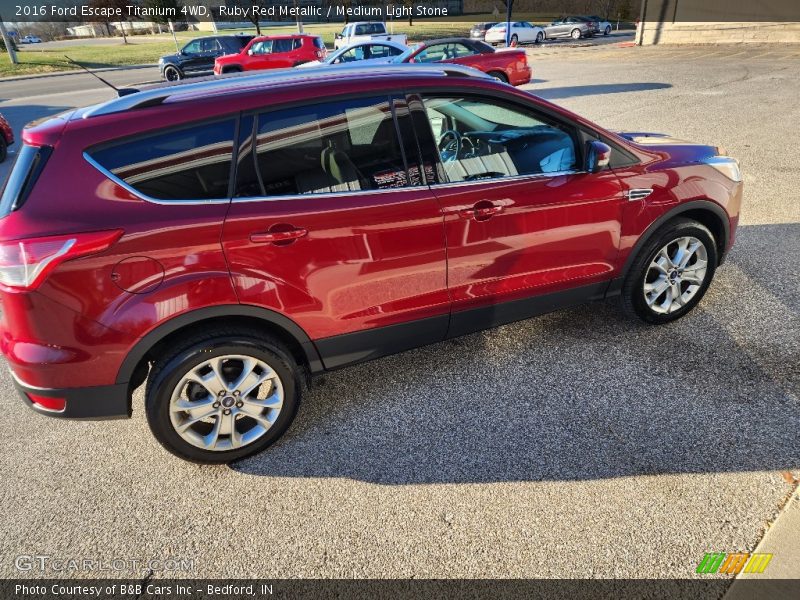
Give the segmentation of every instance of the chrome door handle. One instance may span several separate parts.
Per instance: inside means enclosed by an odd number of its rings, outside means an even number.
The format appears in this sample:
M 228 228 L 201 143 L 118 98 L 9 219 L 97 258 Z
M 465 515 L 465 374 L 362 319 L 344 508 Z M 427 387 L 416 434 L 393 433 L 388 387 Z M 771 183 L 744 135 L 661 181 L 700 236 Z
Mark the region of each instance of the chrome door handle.
M 296 229 L 285 231 L 272 231 L 252 233 L 250 236 L 250 241 L 254 243 L 271 243 L 290 242 L 305 236 L 307 235 L 308 231 L 303 228 L 296 228 Z

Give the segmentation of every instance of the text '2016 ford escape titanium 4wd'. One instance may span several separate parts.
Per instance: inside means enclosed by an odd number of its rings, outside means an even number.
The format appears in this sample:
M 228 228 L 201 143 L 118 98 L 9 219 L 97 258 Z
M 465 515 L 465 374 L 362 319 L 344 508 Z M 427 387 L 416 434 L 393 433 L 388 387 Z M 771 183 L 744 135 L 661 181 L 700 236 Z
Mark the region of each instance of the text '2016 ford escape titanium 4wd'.
M 619 296 L 625 311 L 650 323 L 666 323 L 684 315 L 700 301 L 734 239 L 743 190 L 737 162 L 715 148 L 644 133 L 612 133 L 549 103 L 463 67 L 446 65 L 349 70 L 345 79 L 337 67 L 257 75 L 140 91 L 29 127 L 0 203 L 1 345 L 24 401 L 37 412 L 65 418 L 129 417 L 133 390 L 146 381 L 146 416 L 155 435 L 170 452 L 197 462 L 226 462 L 263 449 L 281 436 L 297 412 L 303 380 L 309 375 L 594 299 Z

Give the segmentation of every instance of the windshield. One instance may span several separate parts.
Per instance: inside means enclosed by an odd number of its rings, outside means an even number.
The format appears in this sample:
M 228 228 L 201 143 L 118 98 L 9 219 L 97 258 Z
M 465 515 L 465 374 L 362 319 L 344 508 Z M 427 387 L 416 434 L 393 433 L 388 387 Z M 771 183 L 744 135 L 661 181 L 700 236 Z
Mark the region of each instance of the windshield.
M 421 48 L 425 45 L 423 44 L 417 44 L 396 57 L 390 62 L 395 63 L 404 63 Z

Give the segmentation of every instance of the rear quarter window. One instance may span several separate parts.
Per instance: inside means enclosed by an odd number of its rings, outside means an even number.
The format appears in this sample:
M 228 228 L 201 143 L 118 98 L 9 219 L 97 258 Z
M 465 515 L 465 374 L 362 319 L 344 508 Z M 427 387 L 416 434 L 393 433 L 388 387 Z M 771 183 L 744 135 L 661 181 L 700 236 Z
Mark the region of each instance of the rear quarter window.
M 0 218 L 3 218 L 23 205 L 43 169 L 52 149 L 48 146 L 39 147 L 23 145 L 18 154 L 9 175 L 4 184 L 0 198 Z
M 110 143 L 88 150 L 87 154 L 107 175 L 147 198 L 162 200 L 204 200 L 228 198 L 235 123 L 234 119 L 195 125 L 167 132 L 160 132 Z

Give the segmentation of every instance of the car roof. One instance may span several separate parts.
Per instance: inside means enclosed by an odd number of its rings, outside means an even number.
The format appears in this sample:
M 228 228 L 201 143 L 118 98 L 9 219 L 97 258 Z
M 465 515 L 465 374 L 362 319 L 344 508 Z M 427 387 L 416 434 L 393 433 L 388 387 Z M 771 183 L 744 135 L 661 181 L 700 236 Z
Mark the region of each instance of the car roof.
M 437 44 L 448 43 L 464 43 L 468 45 L 473 45 L 474 41 L 469 38 L 463 37 L 452 37 L 448 38 L 441 38 L 423 41 L 424 46 L 429 46 Z
M 240 93 L 257 92 L 289 86 L 293 84 L 340 81 L 344 76 L 349 82 L 403 76 L 427 78 L 453 77 L 487 79 L 493 78 L 478 70 L 458 65 L 445 63 L 405 64 L 387 64 L 378 69 L 371 66 L 356 65 L 323 66 L 313 69 L 278 69 L 247 74 L 239 74 L 206 79 L 190 83 L 161 83 L 75 112 L 74 118 L 86 118 L 124 112 L 169 103 L 198 100 Z

